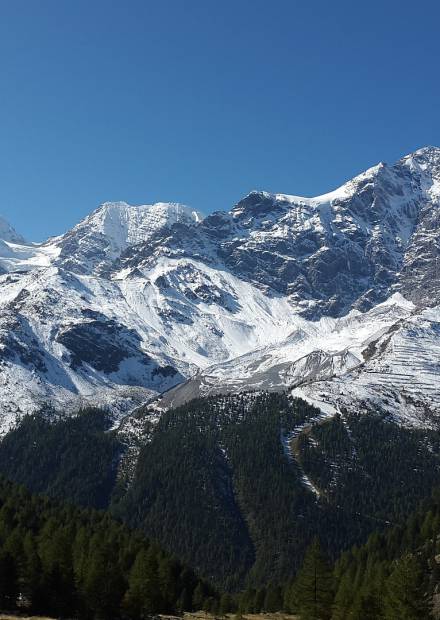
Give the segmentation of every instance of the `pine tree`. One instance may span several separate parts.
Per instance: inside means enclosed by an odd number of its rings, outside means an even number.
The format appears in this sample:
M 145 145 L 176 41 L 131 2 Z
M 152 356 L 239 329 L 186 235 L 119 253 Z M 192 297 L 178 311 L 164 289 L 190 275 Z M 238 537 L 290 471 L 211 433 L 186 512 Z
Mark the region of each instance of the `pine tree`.
M 273 612 L 280 611 L 282 608 L 283 602 L 281 590 L 279 587 L 272 584 L 269 584 L 265 595 L 263 607 L 266 612 Z
M 96 618 L 105 618 L 117 616 L 121 603 L 125 585 L 120 569 L 114 558 L 114 551 L 107 541 L 103 541 L 101 536 L 95 536 L 90 545 L 90 555 L 82 590 L 82 594 L 86 608 L 92 611 Z
M 40 558 L 37 552 L 37 544 L 35 538 L 31 532 L 27 532 L 23 544 L 23 548 L 22 585 L 21 589 L 24 597 L 27 601 L 33 613 L 41 613 L 46 611 L 46 594 L 44 586 L 42 566 Z
M 231 595 L 227 593 L 225 593 L 221 596 L 220 600 L 219 609 L 219 613 L 223 616 L 225 616 L 233 611 L 234 607 L 234 602 Z
M 163 601 L 160 590 L 158 575 L 158 563 L 152 548 L 147 551 L 143 549 L 137 555 L 129 576 L 128 589 L 124 596 L 123 605 L 124 611 L 132 618 L 142 618 L 150 614 L 161 612 L 163 608 Z
M 379 620 L 383 617 L 379 599 L 375 590 L 366 586 L 356 594 L 354 604 L 350 615 L 346 616 L 352 620 Z
M 0 552 L 0 608 L 7 610 L 11 610 L 15 609 L 18 592 L 17 567 L 14 560 L 10 553 L 6 552 Z
M 181 592 L 175 607 L 178 614 L 183 614 L 183 612 L 192 610 L 192 599 L 191 595 L 185 587 Z
M 179 570 L 179 564 L 174 560 L 167 557 L 161 557 L 158 562 L 158 579 L 160 591 L 162 599 L 162 611 L 168 613 L 173 613 L 175 610 L 175 603 L 179 596 L 178 586 Z
M 135 610 L 129 617 L 148 616 L 164 609 L 191 610 L 192 596 L 198 583 L 203 601 L 210 596 L 213 609 L 218 601 L 217 593 L 207 584 L 199 581 L 194 572 L 146 541 L 140 532 L 133 532 L 111 519 L 108 514 L 77 509 L 72 506 L 64 506 L 45 497 L 30 496 L 25 490 L 6 481 L 0 475 L 0 609 L 15 611 L 17 597 L 32 615 L 82 618 L 86 620 L 96 620 L 121 617 L 121 604 L 125 593 L 125 604 Z M 130 576 L 130 584 L 124 576 Z
M 261 588 L 257 590 L 256 591 L 252 600 L 253 600 L 253 609 L 254 613 L 258 613 L 262 612 L 265 607 L 266 594 L 266 590 L 265 588 Z
M 72 558 L 75 582 L 78 588 L 83 583 L 86 571 L 89 545 L 89 539 L 86 528 L 83 526 L 77 530 L 72 551 Z
M 319 541 L 315 539 L 306 553 L 303 565 L 298 574 L 294 587 L 300 616 L 302 620 L 326 620 L 331 619 L 333 598 L 333 578 L 331 569 L 327 560 L 320 547 Z
M 215 616 L 219 613 L 219 605 L 218 601 L 215 597 L 211 596 L 208 596 L 204 601 L 202 609 L 207 613 L 209 613 Z
M 387 582 L 387 590 L 385 603 L 387 620 L 395 620 L 397 617 L 400 620 L 426 620 L 429 616 L 429 603 L 426 591 L 426 579 L 419 559 L 413 555 L 407 555 L 398 561 Z
M 72 563 L 72 534 L 68 528 L 56 526 L 53 521 L 49 520 L 47 526 L 43 530 L 39 538 L 38 551 L 41 562 L 45 587 L 46 610 L 51 614 L 64 616 L 76 609 L 76 591 Z
M 332 620 L 346 620 L 351 609 L 353 602 L 354 589 L 353 586 L 353 574 L 347 571 L 340 580 L 338 588 L 335 595 L 332 618 Z
M 206 593 L 203 583 L 199 582 L 196 587 L 193 594 L 192 601 L 192 606 L 194 611 L 198 611 L 202 610 L 204 605 Z

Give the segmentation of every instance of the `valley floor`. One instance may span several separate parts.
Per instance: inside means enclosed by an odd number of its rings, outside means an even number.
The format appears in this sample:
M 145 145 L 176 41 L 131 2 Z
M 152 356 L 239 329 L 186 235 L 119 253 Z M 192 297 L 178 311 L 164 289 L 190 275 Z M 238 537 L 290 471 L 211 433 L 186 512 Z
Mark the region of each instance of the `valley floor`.
M 247 613 L 241 615 L 242 620 L 299 620 L 298 616 L 280 612 L 276 612 L 270 613 L 263 613 L 255 614 Z M 211 614 L 203 612 L 186 612 L 184 615 L 184 620 L 210 620 L 223 618 L 225 620 L 234 620 L 239 617 L 234 613 L 224 616 Z M 175 617 L 167 616 L 160 616 L 167 620 Z
M 298 620 L 298 616 L 294 616 L 290 614 L 278 613 L 244 614 L 241 616 L 242 620 Z M 213 620 L 222 618 L 222 620 L 234 620 L 237 616 L 234 614 L 229 614 L 225 616 L 215 615 L 203 612 L 185 612 L 183 616 L 183 620 Z M 38 616 L 15 615 L 0 612 L 0 620 L 56 620 L 48 617 Z M 159 615 L 156 617 L 165 620 L 181 620 L 182 616 Z
M 50 618 L 45 616 L 36 616 L 16 615 L 5 613 L 1 613 L 0 611 L 0 620 L 54 620 Z

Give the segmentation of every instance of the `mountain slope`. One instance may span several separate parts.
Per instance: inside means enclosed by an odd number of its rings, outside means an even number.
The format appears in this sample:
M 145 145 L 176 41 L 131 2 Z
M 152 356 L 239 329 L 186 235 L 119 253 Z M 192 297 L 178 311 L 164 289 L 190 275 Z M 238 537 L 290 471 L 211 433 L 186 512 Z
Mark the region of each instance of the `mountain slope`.
M 315 319 L 322 315 L 342 316 L 354 308 L 365 309 L 388 298 L 395 289 L 409 291 L 410 265 L 414 258 L 414 244 L 423 246 L 427 259 L 434 244 L 440 193 L 440 149 L 428 147 L 420 150 L 391 166 L 379 164 L 350 181 L 334 192 L 313 198 L 253 192 L 241 201 L 230 212 L 218 212 L 206 217 L 193 231 L 184 226 L 174 228 L 167 236 L 156 235 L 148 245 L 130 248 L 121 256 L 120 267 L 148 270 L 160 255 L 192 257 L 210 264 L 221 265 L 243 279 L 254 283 L 264 291 L 287 296 L 293 307 L 305 317 Z M 415 300 L 416 291 L 412 291 L 411 298 Z
M 0 600 L 3 618 L 6 610 L 13 617 L 18 617 L 25 603 L 26 613 L 34 617 L 68 618 L 75 617 L 119 618 L 127 616 L 135 620 L 158 613 L 174 614 L 193 609 L 193 594 L 198 593 L 203 603 L 205 597 L 218 602 L 218 593 L 208 584 L 203 582 L 187 567 L 163 551 L 138 532 L 130 530 L 111 518 L 108 513 L 80 509 L 67 504 L 51 501 L 46 497 L 32 496 L 22 488 L 0 478 L 0 561 L 1 575 Z
M 293 395 L 303 398 L 323 411 L 333 415 L 342 409 L 366 407 L 373 411 L 377 408 L 388 412 L 400 424 L 430 428 L 438 428 L 440 385 L 440 349 L 439 345 L 440 323 L 439 307 L 422 309 L 407 301 L 397 293 L 387 301 L 362 314 L 355 312 L 339 319 L 323 319 L 311 324 L 306 322 L 298 323 L 296 329 L 282 342 L 258 349 L 240 357 L 208 367 L 196 376 L 168 391 L 158 402 L 159 409 L 179 406 L 192 398 L 251 389 L 277 391 L 290 388 Z
M 437 318 L 426 319 L 426 308 L 440 303 L 437 271 L 440 186 L 440 149 L 428 146 L 391 165 L 379 164 L 330 193 L 312 199 L 254 191 L 229 211 L 214 213 L 205 218 L 185 206 L 163 203 L 133 207 L 123 203 L 106 203 L 66 234 L 41 244 L 28 244 L 5 224 L 0 227 L 0 292 L 0 396 L 3 431 L 22 413 L 38 409 L 46 401 L 67 412 L 85 404 L 106 404 L 116 418 L 190 377 L 195 378 L 181 388 L 179 403 L 195 395 L 218 391 L 248 389 L 294 387 L 313 402 L 320 402 L 319 394 L 324 388 L 335 408 L 363 399 L 365 392 L 373 402 L 400 401 L 400 394 L 386 392 L 384 374 L 375 369 L 386 365 L 392 343 L 402 335 L 408 348 L 421 346 L 423 350 L 417 366 L 437 351 L 428 332 L 436 329 Z M 433 362 L 419 382 L 420 390 L 412 396 L 417 402 L 409 418 L 429 425 L 435 406 L 437 368 Z M 418 317 L 429 326 L 425 335 L 411 329 Z M 407 354 L 407 377 L 417 369 Z M 383 346 L 374 348 L 371 342 L 385 338 Z M 335 377 L 346 383 L 339 389 Z M 345 391 L 342 402 L 337 389 Z
M 7 434 L 0 444 L 0 472 L 35 491 L 96 507 L 109 507 L 113 514 L 160 543 L 165 549 L 183 558 L 202 575 L 229 589 L 241 588 L 245 583 L 254 586 L 272 581 L 279 584 L 292 576 L 300 565 L 305 548 L 318 535 L 332 556 L 366 538 L 372 530 L 386 530 L 405 516 L 440 483 L 440 445 L 438 431 L 405 428 L 397 424 L 384 412 L 361 409 L 330 417 L 305 402 L 283 394 L 243 393 L 197 400 L 163 414 L 159 421 L 150 407 L 138 412 L 136 422 L 117 430 L 108 430 L 109 419 L 103 412 L 89 411 L 70 419 L 32 417 Z M 134 437 L 139 445 L 134 449 Z

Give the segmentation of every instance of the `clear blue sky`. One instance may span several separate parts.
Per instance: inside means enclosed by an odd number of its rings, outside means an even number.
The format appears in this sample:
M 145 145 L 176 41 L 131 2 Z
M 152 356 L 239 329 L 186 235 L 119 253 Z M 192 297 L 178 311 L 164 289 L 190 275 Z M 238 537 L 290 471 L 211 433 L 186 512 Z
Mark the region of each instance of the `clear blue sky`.
M 28 238 L 37 239 L 62 232 L 105 200 L 124 200 L 136 204 L 160 200 L 185 202 L 205 212 L 229 207 L 253 188 L 308 196 L 325 192 L 378 161 L 392 161 L 422 145 L 440 145 L 440 10 L 438 1 L 357 1 L 300 0 L 119 0 L 0 0 L 0 213 Z

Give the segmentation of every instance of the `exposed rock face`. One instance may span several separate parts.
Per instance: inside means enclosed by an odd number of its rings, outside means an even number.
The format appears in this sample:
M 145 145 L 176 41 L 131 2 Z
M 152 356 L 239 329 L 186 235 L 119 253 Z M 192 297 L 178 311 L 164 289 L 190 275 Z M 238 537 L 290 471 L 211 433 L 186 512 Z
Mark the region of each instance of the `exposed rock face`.
M 354 307 L 365 310 L 389 297 L 392 292 L 401 291 L 424 303 L 438 293 L 433 276 L 437 267 L 439 249 L 436 239 L 440 214 L 440 149 L 426 147 L 392 165 L 380 164 L 363 173 L 334 192 L 312 199 L 253 191 L 229 212 L 219 212 L 206 217 L 194 230 L 183 226 L 175 226 L 168 235 L 155 234 L 148 244 L 127 248 L 115 268 L 150 268 L 160 256 L 186 256 L 219 266 L 254 284 L 267 293 L 288 296 L 292 304 L 302 315 L 314 320 L 323 315 L 342 316 Z
M 106 203 L 64 235 L 41 244 L 26 243 L 8 224 L 0 220 L 0 392 L 5 428 L 19 412 L 36 410 L 46 400 L 63 410 L 88 402 L 104 404 L 117 415 L 193 376 L 184 388 L 185 394 L 208 393 L 221 383 L 221 389 L 281 389 L 287 386 L 305 389 L 314 384 L 336 385 L 335 379 L 363 368 L 389 354 L 391 344 L 404 333 L 413 335 L 408 322 L 439 303 L 440 149 L 430 147 L 417 151 L 392 165 L 378 164 L 332 192 L 312 199 L 253 191 L 229 211 L 213 213 L 204 219 L 196 212 L 177 204 L 162 203 L 132 207 L 124 203 Z M 431 347 L 437 319 L 434 311 L 424 333 L 410 345 Z M 335 336 L 354 324 L 360 335 L 356 345 Z M 432 385 L 431 367 L 425 389 Z M 382 340 L 384 329 L 392 331 Z
M 139 349 L 140 339 L 135 330 L 130 330 L 114 321 L 103 316 L 84 322 L 66 326 L 59 331 L 56 339 L 71 352 L 71 365 L 73 369 L 85 362 L 97 370 L 109 374 L 118 370 L 121 362 L 125 359 L 140 353 L 143 360 L 147 364 L 151 359 Z
M 57 244 L 60 250 L 56 263 L 66 268 L 79 273 L 103 272 L 125 250 L 140 243 L 148 243 L 151 237 L 157 233 L 162 233 L 176 223 L 183 223 L 191 226 L 202 219 L 200 214 L 183 205 L 175 203 L 158 203 L 151 205 L 131 206 L 123 202 L 116 203 L 105 203 L 71 230 L 60 238 Z

